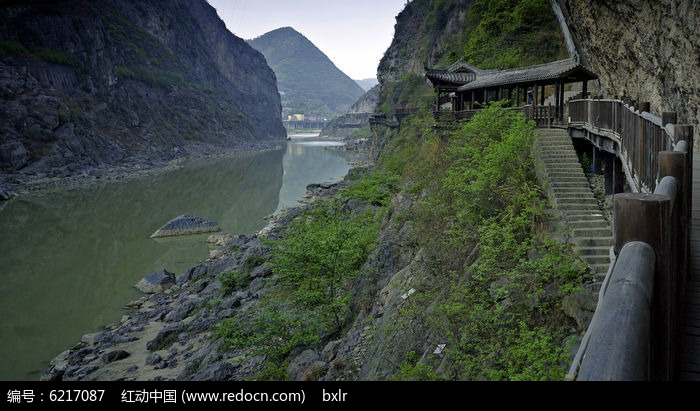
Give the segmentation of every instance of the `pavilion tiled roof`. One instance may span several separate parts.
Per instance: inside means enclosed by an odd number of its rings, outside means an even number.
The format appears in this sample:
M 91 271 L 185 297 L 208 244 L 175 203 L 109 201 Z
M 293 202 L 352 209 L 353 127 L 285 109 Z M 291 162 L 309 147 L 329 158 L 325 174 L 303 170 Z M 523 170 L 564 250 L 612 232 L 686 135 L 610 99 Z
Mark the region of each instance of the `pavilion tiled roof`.
M 445 70 L 438 70 L 430 69 L 426 71 L 426 77 L 434 83 L 438 82 L 441 83 L 447 83 L 452 85 L 459 86 L 474 80 L 477 76 L 472 72 L 452 72 Z
M 594 79 L 598 77 L 574 59 L 566 59 L 532 66 L 502 70 L 488 70 L 479 72 L 473 81 L 466 82 L 457 89 L 463 91 L 477 89 L 542 81 L 558 79 L 565 77 L 573 73 L 577 72 L 590 79 Z

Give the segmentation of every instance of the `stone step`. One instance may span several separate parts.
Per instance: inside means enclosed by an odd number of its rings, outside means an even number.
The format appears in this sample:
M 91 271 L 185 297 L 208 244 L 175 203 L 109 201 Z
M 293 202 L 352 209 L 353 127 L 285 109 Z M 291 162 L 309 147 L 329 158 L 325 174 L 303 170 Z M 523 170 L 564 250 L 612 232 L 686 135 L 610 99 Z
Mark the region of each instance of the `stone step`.
M 570 189 L 587 184 L 587 179 L 580 177 L 549 177 L 550 183 L 549 187 L 557 192 L 562 189 Z
M 553 189 L 554 192 L 557 198 L 572 198 L 587 199 L 596 200 L 592 193 L 588 190 L 583 190 L 577 191 L 570 189 Z
M 596 205 L 597 207 L 597 204 L 592 196 L 588 198 L 583 197 L 565 197 L 557 196 L 556 200 L 557 204 L 569 204 Z
M 573 185 L 583 185 L 588 186 L 588 180 L 583 176 L 550 176 L 549 179 L 551 183 L 555 184 L 564 185 L 568 184 Z
M 559 202 L 559 199 L 565 198 L 566 199 L 577 199 L 582 201 L 585 200 L 595 201 L 595 196 L 594 198 L 590 191 L 556 191 L 556 189 L 554 193 L 557 198 L 557 202 Z
M 609 264 L 610 260 L 609 255 L 600 256 L 598 255 L 584 255 L 580 257 L 585 262 L 590 265 L 605 264 Z
M 567 221 L 571 223 L 587 221 L 602 221 L 608 224 L 607 220 L 603 218 L 602 214 L 589 213 L 579 214 L 580 215 L 572 214 L 567 214 Z
M 590 238 L 601 237 L 608 238 L 612 237 L 612 232 L 610 228 L 583 228 L 579 229 L 572 229 L 574 238 Z
M 609 228 L 609 226 L 607 222 L 603 220 L 597 220 L 599 221 L 591 220 L 589 221 L 572 221 L 569 223 L 577 229 L 586 228 Z
M 556 150 L 566 151 L 570 150 L 574 150 L 571 143 L 569 142 L 559 142 L 553 141 L 551 142 L 540 142 L 540 146 L 543 151 Z
M 574 239 L 575 243 L 580 246 L 590 247 L 594 247 L 607 246 L 608 248 L 612 246 L 614 241 L 613 237 L 579 237 Z
M 569 160 L 570 162 L 574 162 L 580 164 L 579 159 L 575 154 L 561 153 L 546 153 L 546 151 L 542 161 L 552 161 L 550 162 L 558 161 L 562 161 Z
M 547 169 L 553 170 L 554 169 L 564 169 L 579 170 L 583 171 L 581 164 L 576 160 L 572 159 L 558 158 L 548 159 L 543 161 L 543 163 Z
M 586 247 L 573 247 L 580 257 L 587 256 L 603 256 L 609 258 L 610 252 L 610 247 L 600 246 L 590 246 Z
M 556 182 L 561 181 L 565 181 L 568 179 L 572 181 L 583 183 L 587 183 L 586 179 L 582 172 L 570 171 L 569 172 L 565 171 L 553 171 L 547 173 L 550 180 Z M 576 181 L 577 178 L 580 181 Z

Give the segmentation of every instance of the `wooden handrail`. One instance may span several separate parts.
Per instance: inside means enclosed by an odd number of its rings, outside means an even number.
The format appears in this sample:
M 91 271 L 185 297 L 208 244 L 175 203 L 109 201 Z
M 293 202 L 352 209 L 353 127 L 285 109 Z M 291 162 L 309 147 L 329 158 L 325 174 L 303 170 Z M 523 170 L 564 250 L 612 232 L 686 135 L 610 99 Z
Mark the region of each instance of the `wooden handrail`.
M 666 112 L 659 117 L 649 113 L 649 103 L 628 104 L 620 100 L 600 99 L 569 100 L 569 128 L 582 130 L 590 140 L 605 138 L 612 140 L 614 149 L 626 172 L 633 193 L 616 194 L 614 198 L 614 252 L 617 256 L 605 279 L 595 314 L 567 378 L 582 380 L 633 379 L 669 380 L 675 377 L 677 363 L 676 352 L 681 321 L 680 306 L 684 294 L 690 256 L 690 225 L 692 194 L 692 126 L 674 124 L 677 115 Z M 653 285 L 645 299 L 650 280 Z

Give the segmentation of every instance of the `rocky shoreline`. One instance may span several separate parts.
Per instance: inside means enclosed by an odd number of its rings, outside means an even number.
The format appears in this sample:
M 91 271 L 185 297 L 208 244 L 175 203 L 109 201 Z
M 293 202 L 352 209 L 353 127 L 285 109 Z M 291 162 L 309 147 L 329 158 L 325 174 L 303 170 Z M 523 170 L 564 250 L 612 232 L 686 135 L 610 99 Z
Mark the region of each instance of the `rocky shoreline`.
M 252 143 L 230 148 L 202 144 L 189 146 L 187 152 L 183 151 L 176 153 L 175 157 L 169 161 L 156 159 L 143 158 L 138 156 L 134 157 L 127 163 L 116 165 L 103 164 L 82 170 L 75 171 L 63 170 L 52 175 L 43 173 L 36 174 L 12 173 L 0 173 L 0 203 L 30 192 L 49 192 L 83 186 L 99 182 L 121 180 L 171 171 L 180 168 L 187 161 L 202 158 L 214 158 L 242 154 L 278 150 L 283 149 L 285 141 L 278 142 L 264 142 Z
M 233 317 L 240 318 L 253 314 L 261 296 L 270 291 L 277 281 L 268 262 L 271 257 L 271 247 L 263 243 L 262 238 L 276 239 L 293 219 L 320 198 L 330 198 L 350 183 L 345 180 L 337 183 L 309 184 L 301 205 L 285 209 L 279 214 L 270 217 L 268 225 L 257 233 L 250 236 L 244 235 L 214 234 L 207 240 L 218 245 L 206 262 L 190 268 L 170 282 L 166 282 L 164 291 L 146 295 L 125 305 L 126 312 L 120 322 L 107 325 L 103 331 L 84 335 L 80 342 L 51 360 L 49 368 L 42 374 L 41 380 L 139 380 L 241 380 L 253 377 L 263 369 L 264 357 L 251 357 L 246 351 L 220 352 L 220 341 L 213 340 L 214 326 L 220 320 Z M 225 289 L 218 276 L 233 271 L 245 272 L 244 287 L 232 291 Z M 167 272 L 160 277 L 169 277 Z

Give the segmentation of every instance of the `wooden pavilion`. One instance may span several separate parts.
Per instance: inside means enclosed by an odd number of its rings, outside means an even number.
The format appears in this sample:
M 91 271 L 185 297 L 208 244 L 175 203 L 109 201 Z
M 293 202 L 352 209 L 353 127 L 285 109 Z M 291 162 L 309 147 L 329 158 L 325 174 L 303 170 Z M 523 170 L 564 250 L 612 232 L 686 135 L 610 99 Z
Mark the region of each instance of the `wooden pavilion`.
M 545 86 L 554 86 L 555 103 L 551 108 L 552 119 L 556 122 L 563 122 L 564 88 L 567 83 L 582 82 L 582 99 L 587 96 L 587 81 L 597 79 L 596 75 L 586 68 L 574 57 L 563 60 L 525 67 L 503 70 L 481 70 L 461 60 L 457 61 L 445 70 L 426 69 L 426 76 L 437 92 L 434 107 L 435 118 L 438 120 L 446 118 L 457 120 L 470 118 L 476 109 L 483 107 L 489 102 L 507 99 L 510 107 L 521 107 L 521 105 L 531 105 L 534 113 L 548 112 L 543 107 L 537 110 L 537 106 L 545 106 Z

